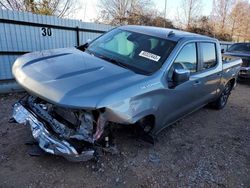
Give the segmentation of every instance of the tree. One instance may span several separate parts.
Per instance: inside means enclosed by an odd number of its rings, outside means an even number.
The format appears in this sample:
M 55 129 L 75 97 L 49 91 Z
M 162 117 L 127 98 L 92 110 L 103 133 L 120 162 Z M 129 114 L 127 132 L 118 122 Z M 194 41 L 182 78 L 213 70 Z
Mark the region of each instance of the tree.
M 227 40 L 242 41 L 249 41 L 250 39 L 250 7 L 250 3 L 246 0 L 214 0 L 213 3 L 213 11 L 212 9 L 211 19 L 214 23 L 214 27 L 216 35 L 216 36 L 227 39 Z
M 97 21 L 115 25 L 127 24 L 129 20 L 130 21 L 133 22 L 138 19 L 141 15 L 146 15 L 146 12 L 149 12 L 152 4 L 152 0 L 99 0 L 99 5 L 100 13 L 99 17 Z
M 232 11 L 230 14 L 230 19 L 231 31 L 230 33 L 231 37 L 238 41 L 239 41 L 241 37 L 243 41 L 250 40 L 249 34 L 250 30 L 249 31 L 250 24 L 249 26 L 250 18 L 250 13 L 249 11 L 250 7 L 250 3 L 247 1 L 245 1 L 241 0 L 243 1 L 238 1 L 232 9 Z
M 232 7 L 235 2 L 235 0 L 213 0 L 213 6 L 212 15 L 212 19 L 217 22 L 218 28 L 216 28 L 218 32 L 225 33 L 229 31 L 225 30 L 228 28 L 228 24 L 227 26 L 229 20 L 229 16 L 232 9 Z
M 232 38 L 229 33 L 224 33 L 216 32 L 214 29 L 213 23 L 210 17 L 204 16 L 203 16 L 195 20 L 194 20 L 192 25 L 186 30 L 193 33 L 195 33 L 205 35 L 212 37 L 214 37 L 220 40 L 225 41 L 232 41 Z
M 200 34 L 205 35 L 212 37 L 214 37 L 214 33 L 212 23 L 210 21 L 209 17 L 205 16 L 201 16 L 203 17 L 196 19 L 198 20 L 193 20 L 193 24 L 191 25 L 190 26 L 187 30 L 187 31 Z
M 134 15 L 131 19 L 129 16 L 128 20 L 128 24 L 139 25 L 154 26 L 158 27 L 175 28 L 172 22 L 172 21 L 169 20 L 164 18 L 164 17 L 158 15 L 158 16 L 150 14 L 139 14 L 141 15 L 137 15 L 137 17 L 134 17 Z
M 178 11 L 179 17 L 180 24 L 185 26 L 183 27 L 188 30 L 200 14 L 202 9 L 202 5 L 201 0 L 182 0 L 181 8 L 181 12 L 179 13 Z
M 159 27 L 174 28 L 176 27 L 174 26 L 172 21 L 164 18 L 165 17 L 159 16 L 155 17 L 152 19 L 150 26 L 151 25 Z
M 0 0 L 0 4 L 2 9 L 6 9 L 11 10 L 26 12 L 30 12 L 38 14 L 50 15 L 54 15 L 59 17 L 63 17 L 67 16 L 76 10 L 76 1 L 72 0 Z
M 99 8 L 100 10 L 100 14 L 96 21 L 98 22 L 102 22 L 113 25 L 121 25 L 125 24 L 142 25 L 146 25 L 162 27 L 174 28 L 173 23 L 169 20 L 164 18 L 164 16 L 157 10 L 153 7 L 153 4 L 151 0 L 100 0 Z

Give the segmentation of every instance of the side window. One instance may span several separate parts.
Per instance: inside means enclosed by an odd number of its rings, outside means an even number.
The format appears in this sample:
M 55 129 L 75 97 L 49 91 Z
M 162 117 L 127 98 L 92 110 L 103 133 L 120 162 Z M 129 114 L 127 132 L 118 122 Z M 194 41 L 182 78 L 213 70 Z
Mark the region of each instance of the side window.
M 196 43 L 190 43 L 186 45 L 185 45 L 179 53 L 177 57 L 171 67 L 168 75 L 168 79 L 172 80 L 172 76 L 175 69 L 183 69 L 190 70 L 191 74 L 197 72 L 198 63 L 197 58 L 197 50 Z
M 185 69 L 190 70 L 191 73 L 195 73 L 197 70 L 197 54 L 196 45 L 195 43 L 191 43 L 186 45 L 185 45 L 178 55 L 174 62 L 173 67 L 174 65 L 174 69 Z
M 172 65 L 168 74 L 168 79 L 171 80 L 172 80 L 173 73 L 175 69 L 183 69 L 190 70 L 191 74 L 197 72 L 198 63 L 197 58 L 197 47 L 196 43 L 190 43 L 186 45 L 185 45 L 179 53 L 177 57 Z
M 215 67 L 217 63 L 216 56 L 216 51 L 215 44 L 213 43 L 200 43 L 201 49 L 202 54 L 203 64 L 202 70 L 211 69 L 209 68 Z

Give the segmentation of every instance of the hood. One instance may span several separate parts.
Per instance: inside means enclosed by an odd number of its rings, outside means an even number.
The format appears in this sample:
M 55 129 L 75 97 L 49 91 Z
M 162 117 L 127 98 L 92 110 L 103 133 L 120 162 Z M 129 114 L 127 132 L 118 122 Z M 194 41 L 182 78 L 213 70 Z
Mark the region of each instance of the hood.
M 226 52 L 224 53 L 225 55 L 234 56 L 242 58 L 250 58 L 250 53 L 235 51 L 231 51 L 233 52 Z
M 29 92 L 43 99 L 60 106 L 76 108 L 97 108 L 99 103 L 105 98 L 118 91 L 120 91 L 146 78 L 146 76 L 135 73 L 131 71 L 81 51 L 75 48 L 65 48 L 61 49 L 49 50 L 26 54 L 17 59 L 13 66 L 12 71 L 14 76 L 18 83 L 22 86 Z

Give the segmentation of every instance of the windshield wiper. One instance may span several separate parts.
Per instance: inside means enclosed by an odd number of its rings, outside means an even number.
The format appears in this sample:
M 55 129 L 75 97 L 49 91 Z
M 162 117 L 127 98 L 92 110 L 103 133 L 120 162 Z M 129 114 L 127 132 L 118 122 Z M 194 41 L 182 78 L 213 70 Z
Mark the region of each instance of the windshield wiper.
M 143 74 L 144 74 L 144 75 L 148 73 L 135 67 L 127 64 L 125 64 L 115 59 L 105 56 L 102 55 L 92 51 L 88 49 L 87 48 L 86 52 L 99 58 L 112 63 L 119 66 L 134 72 L 136 73 Z
M 124 64 L 117 60 L 112 58 L 101 55 L 98 55 L 98 57 L 102 59 L 110 62 L 117 65 L 122 67 L 127 68 Z
M 105 56 L 91 52 L 90 53 L 97 57 L 112 63 L 122 67 L 126 69 L 129 69 L 126 65 L 115 59 Z

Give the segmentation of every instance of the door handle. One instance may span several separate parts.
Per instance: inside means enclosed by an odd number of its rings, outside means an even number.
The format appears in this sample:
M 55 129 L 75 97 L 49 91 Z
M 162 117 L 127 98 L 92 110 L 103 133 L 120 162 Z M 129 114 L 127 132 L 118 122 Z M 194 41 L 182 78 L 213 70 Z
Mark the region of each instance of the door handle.
M 193 86 L 197 86 L 201 84 L 201 81 L 198 81 L 198 80 L 194 82 L 193 85 Z

